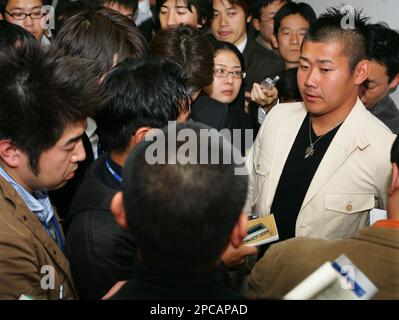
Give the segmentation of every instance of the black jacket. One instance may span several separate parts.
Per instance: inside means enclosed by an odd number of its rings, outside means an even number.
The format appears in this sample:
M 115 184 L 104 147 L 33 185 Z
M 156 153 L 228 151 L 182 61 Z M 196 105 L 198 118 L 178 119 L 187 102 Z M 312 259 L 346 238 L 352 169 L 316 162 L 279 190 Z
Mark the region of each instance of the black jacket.
M 72 203 L 68 221 L 69 228 L 66 237 L 66 254 L 69 259 L 72 273 L 80 299 L 101 299 L 116 282 L 131 278 L 137 250 L 135 241 L 128 231 L 121 228 L 116 222 L 110 210 L 110 203 L 118 188 L 111 188 L 98 178 L 98 175 L 110 174 L 105 166 L 106 154 L 95 161 L 88 170 L 81 186 L 77 191 Z
M 254 82 L 260 82 L 269 77 L 273 78 L 276 75 L 280 73 L 285 70 L 285 64 L 283 59 L 276 53 L 272 49 L 267 49 L 262 46 L 255 40 L 249 37 L 245 48 L 243 53 L 245 64 L 245 68 L 247 75 L 245 80 L 246 86 L 246 91 L 251 91 Z
M 205 300 L 231 300 L 244 299 L 244 297 L 233 291 L 226 286 L 223 281 L 223 271 L 222 267 L 217 268 L 210 271 L 197 274 L 190 273 L 184 274 L 176 272 L 167 272 L 150 268 L 138 262 L 134 267 L 133 278 L 128 281 L 115 295 L 110 298 L 113 300 Z

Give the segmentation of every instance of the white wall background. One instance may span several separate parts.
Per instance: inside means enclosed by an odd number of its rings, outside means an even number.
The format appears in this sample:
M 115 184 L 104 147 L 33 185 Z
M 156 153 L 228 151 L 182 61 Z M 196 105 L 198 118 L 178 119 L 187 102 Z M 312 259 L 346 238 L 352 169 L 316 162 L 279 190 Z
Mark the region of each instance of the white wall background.
M 382 21 L 389 24 L 390 27 L 394 29 L 399 30 L 399 0 L 345 0 L 340 1 L 338 0 L 296 0 L 296 2 L 305 2 L 311 5 L 318 15 L 324 11 L 329 6 L 345 4 L 351 5 L 355 8 L 362 8 L 365 15 L 372 17 L 371 22 L 375 23 Z M 399 108 L 399 89 L 397 89 L 391 96 Z

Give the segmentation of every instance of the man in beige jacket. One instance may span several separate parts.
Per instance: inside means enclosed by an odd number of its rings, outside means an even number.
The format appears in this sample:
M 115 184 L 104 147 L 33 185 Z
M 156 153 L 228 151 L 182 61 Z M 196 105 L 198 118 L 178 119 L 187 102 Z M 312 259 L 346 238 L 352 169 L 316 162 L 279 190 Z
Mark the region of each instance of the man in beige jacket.
M 246 290 L 247 297 L 252 299 L 273 298 L 281 298 L 324 263 L 328 261 L 333 261 L 344 253 L 353 263 L 356 267 L 368 277 L 378 290 L 373 299 L 399 299 L 399 138 L 396 138 L 391 150 L 392 178 L 388 190 L 388 220 L 379 221 L 372 226 L 361 230 L 349 238 L 337 240 L 309 239 L 300 237 L 288 240 L 272 246 L 255 266 L 248 280 L 248 286 Z
M 247 160 L 247 166 L 250 178 L 249 192 L 246 205 L 246 212 L 262 215 L 274 213 L 281 240 L 299 236 L 333 239 L 341 238 L 352 234 L 368 224 L 370 208 L 386 208 L 386 191 L 390 176 L 389 149 L 395 137 L 385 125 L 369 113 L 358 98 L 359 87 L 367 78 L 370 71 L 370 63 L 366 58 L 366 40 L 362 31 L 366 21 L 356 13 L 354 17 L 356 28 L 343 29 L 341 25 L 346 15 L 337 8 L 332 8 L 311 26 L 303 41 L 297 80 L 304 102 L 300 103 L 281 104 L 272 109 L 262 126 Z
M 60 222 L 51 204 L 46 191 L 60 187 L 73 177 L 78 166 L 78 162 L 83 160 L 85 156 L 81 138 L 85 129 L 87 116 L 91 115 L 101 98 L 99 87 L 87 66 L 81 64 L 77 59 L 56 57 L 42 51 L 38 44 L 26 44 L 19 40 L 18 46 L 1 47 L 0 54 L 0 222 L 0 299 L 68 299 L 77 298 L 67 260 L 64 254 L 64 238 Z

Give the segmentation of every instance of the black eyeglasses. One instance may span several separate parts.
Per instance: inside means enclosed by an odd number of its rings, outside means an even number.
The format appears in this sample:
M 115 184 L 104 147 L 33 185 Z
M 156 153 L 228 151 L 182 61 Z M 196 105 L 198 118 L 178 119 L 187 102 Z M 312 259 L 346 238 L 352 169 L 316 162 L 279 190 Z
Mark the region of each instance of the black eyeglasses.
M 23 20 L 27 18 L 28 16 L 32 18 L 33 19 L 40 19 L 44 17 L 47 13 L 47 12 L 40 11 L 36 11 L 29 13 L 19 12 L 11 13 L 7 11 L 4 12 L 11 16 L 14 20 Z
M 215 69 L 214 72 L 215 77 L 226 78 L 230 75 L 235 79 L 244 79 L 246 76 L 246 72 L 240 71 L 231 71 L 231 72 L 224 69 Z

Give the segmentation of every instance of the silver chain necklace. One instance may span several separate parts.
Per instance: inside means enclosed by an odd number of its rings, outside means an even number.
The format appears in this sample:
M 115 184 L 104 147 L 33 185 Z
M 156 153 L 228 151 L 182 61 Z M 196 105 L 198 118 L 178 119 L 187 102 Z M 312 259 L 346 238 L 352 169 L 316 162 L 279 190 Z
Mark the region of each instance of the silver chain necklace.
M 305 149 L 305 154 L 304 159 L 306 159 L 312 157 L 315 151 L 314 147 L 317 142 L 322 138 L 324 137 L 326 133 L 317 138 L 315 142 L 312 142 L 311 133 L 311 119 L 309 115 L 309 138 L 310 146 Z

